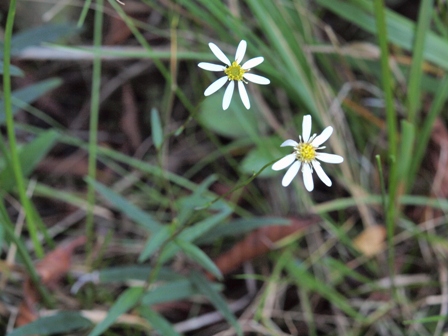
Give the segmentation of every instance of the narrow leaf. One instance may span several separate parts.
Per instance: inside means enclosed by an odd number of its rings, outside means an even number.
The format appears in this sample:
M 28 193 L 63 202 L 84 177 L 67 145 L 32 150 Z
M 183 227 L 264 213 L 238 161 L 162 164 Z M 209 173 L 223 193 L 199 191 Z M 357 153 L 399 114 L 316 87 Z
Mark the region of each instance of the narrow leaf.
M 151 124 L 152 138 L 155 146 L 158 151 L 160 149 L 163 142 L 163 131 L 160 119 L 158 110 L 154 108 L 151 111 Z
M 223 277 L 219 269 L 207 255 L 199 248 L 195 245 L 188 242 L 177 239 L 176 242 L 187 255 L 193 260 L 203 267 L 217 278 L 222 279 Z
M 161 228 L 161 224 L 155 220 L 152 216 L 131 203 L 121 196 L 109 188 L 98 182 L 94 180 L 87 178 L 87 182 L 94 185 L 96 191 L 100 193 L 103 197 L 118 209 L 135 222 L 151 232 L 157 232 Z
M 128 289 L 118 298 L 114 304 L 110 309 L 105 319 L 95 326 L 95 328 L 90 332 L 88 336 L 98 336 L 103 334 L 117 319 L 119 317 L 135 306 L 141 297 L 143 293 L 144 289 L 141 287 L 134 287 Z
M 24 103 L 30 104 L 48 92 L 61 85 L 62 81 L 57 78 L 51 78 L 26 87 L 22 89 L 17 90 L 13 92 L 12 98 L 14 106 L 13 107 L 13 113 L 16 113 Z M 3 100 L 0 100 L 0 125 L 5 122 L 5 112 Z
M 117 266 L 110 268 L 103 269 L 98 271 L 98 278 L 101 283 L 107 283 L 124 282 L 130 280 L 146 280 L 149 276 L 153 269 L 149 266 L 135 265 L 131 265 L 129 266 Z M 174 281 L 182 278 L 182 276 L 168 268 L 163 267 L 159 270 L 157 280 Z M 93 278 L 97 276 L 92 275 Z
M 283 257 L 287 259 L 285 263 L 286 269 L 289 273 L 292 280 L 293 278 L 298 286 L 318 293 L 327 300 L 350 316 L 355 318 L 360 321 L 365 320 L 347 301 L 343 296 L 332 288 L 332 287 L 316 278 L 307 271 L 305 267 L 297 262 L 292 255 L 288 254 Z
M 291 224 L 291 220 L 286 218 L 276 217 L 255 217 L 251 218 L 238 219 L 228 222 L 219 225 L 213 228 L 205 235 L 196 242 L 200 245 L 214 242 L 218 239 L 228 236 L 240 236 L 245 233 L 255 230 L 262 227 L 276 225 L 283 226 Z
M 65 334 L 79 329 L 83 329 L 91 327 L 92 323 L 77 312 L 60 312 L 51 316 L 43 317 L 26 325 L 16 329 L 6 335 L 9 336 L 22 336 L 39 334 L 40 335 L 51 335 L 63 333 Z
M 13 65 L 10 65 L 10 75 L 13 76 L 23 77 L 24 75 L 23 71 L 19 68 Z M 0 62 L 0 74 L 3 74 L 3 62 Z
M 162 316 L 156 312 L 150 309 L 141 306 L 140 311 L 141 315 L 148 320 L 153 327 L 161 334 L 159 335 L 170 336 L 180 336 L 180 334 L 176 332 L 172 325 Z
M 31 29 L 15 34 L 12 39 L 12 49 L 11 51 L 13 55 L 17 54 L 22 50 L 28 47 L 32 46 L 36 46 L 41 44 L 45 42 L 55 42 L 64 37 L 65 37 L 81 31 L 71 24 L 48 24 L 43 26 L 30 28 Z M 1 44 L 0 51 L 3 51 L 3 47 Z
M 196 289 L 192 285 L 189 279 L 184 279 L 176 281 L 171 282 L 155 287 L 150 291 L 144 294 L 142 300 L 142 304 L 147 305 L 152 305 L 165 302 L 176 301 L 184 299 L 198 293 Z
M 228 208 L 213 216 L 211 216 L 197 223 L 193 226 L 186 229 L 180 234 L 178 238 L 184 241 L 194 242 L 195 240 L 199 238 L 214 227 L 223 221 L 227 217 L 232 213 L 232 209 Z M 179 249 L 178 245 L 172 242 L 170 242 L 166 247 L 163 254 L 160 258 L 162 262 L 164 262 L 171 258 L 176 254 Z
M 237 320 L 232 312 L 229 308 L 224 298 L 211 284 L 203 275 L 196 272 L 193 272 L 191 276 L 192 283 L 195 285 L 199 292 L 209 299 L 212 304 L 219 310 L 224 317 L 236 330 L 238 335 L 241 336 L 243 335 L 241 328 Z
M 51 130 L 41 134 L 34 140 L 20 149 L 19 156 L 20 161 L 23 171 L 23 175 L 26 176 L 30 175 L 39 162 L 43 159 L 51 148 L 52 148 L 59 136 L 57 132 Z M 14 186 L 15 182 L 14 173 L 11 166 L 9 164 L 0 174 L 0 184 L 4 191 L 8 191 Z
M 158 249 L 170 236 L 170 232 L 169 227 L 163 227 L 159 230 L 153 235 L 150 236 L 138 259 L 140 263 L 145 261 Z

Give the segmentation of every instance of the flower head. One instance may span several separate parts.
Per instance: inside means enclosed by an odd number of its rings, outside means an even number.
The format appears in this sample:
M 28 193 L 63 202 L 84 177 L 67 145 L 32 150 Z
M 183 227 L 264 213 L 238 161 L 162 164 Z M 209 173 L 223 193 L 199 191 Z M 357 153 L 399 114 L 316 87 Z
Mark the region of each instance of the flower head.
M 333 129 L 330 125 L 319 135 L 313 134 L 311 137 L 311 127 L 312 123 L 310 115 L 305 115 L 303 119 L 302 130 L 302 136 L 299 136 L 299 143 L 293 140 L 287 140 L 281 144 L 281 147 L 288 146 L 294 147 L 293 153 L 286 156 L 275 163 L 272 167 L 273 170 L 281 170 L 290 166 L 283 178 L 282 183 L 284 187 L 288 186 L 299 171 L 301 166 L 305 188 L 311 192 L 314 188 L 313 178 L 312 174 L 314 170 L 322 182 L 328 186 L 333 184 L 322 168 L 319 160 L 328 163 L 336 164 L 343 162 L 343 157 L 338 155 L 318 152 L 318 150 L 326 148 L 325 146 L 319 147 L 332 135 Z
M 240 65 L 246 51 L 247 45 L 246 41 L 242 40 L 238 45 L 235 56 L 235 60 L 231 62 L 224 53 L 220 50 L 218 46 L 213 43 L 209 43 L 209 47 L 213 53 L 224 65 L 202 62 L 197 65 L 201 68 L 210 71 L 218 72 L 223 71 L 225 75 L 214 82 L 205 90 L 204 95 L 208 96 L 214 93 L 222 87 L 229 81 L 230 82 L 225 92 L 222 105 L 223 109 L 225 110 L 229 107 L 234 90 L 236 81 L 242 102 L 248 110 L 250 107 L 250 102 L 244 85 L 249 81 L 259 84 L 266 85 L 270 83 L 270 80 L 261 76 L 249 73 L 252 68 L 260 64 L 264 61 L 264 57 L 256 57 L 251 59 Z

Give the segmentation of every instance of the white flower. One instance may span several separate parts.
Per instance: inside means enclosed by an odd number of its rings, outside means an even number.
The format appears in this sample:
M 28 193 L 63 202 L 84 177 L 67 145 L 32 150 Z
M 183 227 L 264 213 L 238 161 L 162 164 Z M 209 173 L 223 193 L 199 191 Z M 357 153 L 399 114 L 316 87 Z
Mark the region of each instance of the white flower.
M 225 75 L 214 82 L 205 90 L 204 95 L 207 96 L 211 95 L 224 86 L 227 81 L 230 81 L 224 95 L 222 106 L 225 111 L 228 108 L 234 91 L 235 81 L 238 83 L 238 88 L 242 102 L 248 110 L 250 107 L 250 103 L 244 84 L 248 84 L 246 80 L 259 84 L 266 85 L 270 83 L 270 80 L 264 77 L 254 74 L 248 73 L 252 68 L 260 64 L 264 61 L 264 57 L 256 57 L 246 61 L 242 66 L 240 63 L 244 57 L 247 45 L 246 41 L 242 40 L 239 44 L 236 51 L 235 59 L 232 63 L 219 48 L 218 46 L 213 43 L 209 43 L 209 46 L 214 55 L 226 65 L 221 65 L 204 62 L 199 63 L 198 66 L 203 69 L 210 71 L 218 72 L 223 71 Z
M 331 136 L 333 129 L 330 125 L 318 136 L 315 134 L 311 136 L 311 127 L 312 123 L 310 115 L 305 115 L 303 119 L 302 130 L 302 137 L 299 136 L 300 142 L 298 143 L 293 140 L 287 140 L 281 144 L 281 147 L 288 146 L 294 147 L 293 153 L 286 156 L 273 164 L 272 169 L 278 171 L 290 166 L 283 178 L 282 183 L 284 187 L 288 186 L 299 171 L 301 166 L 305 188 L 309 191 L 312 191 L 314 187 L 312 173 L 314 169 L 321 181 L 329 187 L 333 184 L 330 179 L 323 170 L 319 161 L 335 164 L 343 162 L 343 157 L 334 154 L 322 153 L 316 151 L 326 147 L 318 147 L 322 144 Z

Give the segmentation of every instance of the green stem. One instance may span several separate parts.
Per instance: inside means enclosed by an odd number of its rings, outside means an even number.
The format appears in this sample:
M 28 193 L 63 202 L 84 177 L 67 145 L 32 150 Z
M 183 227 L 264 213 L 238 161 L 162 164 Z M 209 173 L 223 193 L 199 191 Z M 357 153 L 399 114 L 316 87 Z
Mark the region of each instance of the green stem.
M 377 162 L 378 169 L 380 181 L 381 188 L 382 204 L 384 213 L 385 212 L 387 211 L 387 203 L 386 199 L 387 199 L 385 182 L 382 167 L 381 159 L 380 155 L 376 155 L 375 158 Z
M 90 8 L 92 0 L 86 0 L 84 6 L 77 24 L 77 27 L 80 28 L 83 24 L 87 15 L 88 11 L 89 7 Z
M 409 174 L 408 179 L 408 189 L 413 185 L 420 166 L 426 153 L 427 147 L 435 121 L 443 109 L 445 103 L 448 98 L 448 76 L 446 76 L 441 82 L 437 90 L 430 109 L 423 122 L 423 126 L 421 127 L 416 148 L 411 165 Z
M 385 99 L 385 103 L 387 123 L 387 127 L 389 146 L 389 156 L 391 164 L 389 174 L 389 196 L 386 217 L 388 248 L 389 271 L 392 285 L 392 293 L 395 297 L 394 276 L 395 271 L 394 262 L 394 249 L 393 240 L 395 228 L 395 220 L 397 216 L 396 212 L 397 206 L 397 189 L 398 185 L 397 176 L 397 124 L 392 91 L 392 79 L 389 66 L 389 54 L 387 42 L 387 29 L 384 11 L 384 0 L 375 0 L 374 7 L 378 40 L 381 52 L 381 59 L 380 57 L 381 67 L 382 83 Z
M 91 180 L 95 180 L 97 164 L 96 165 L 97 155 L 97 135 L 100 99 L 101 77 L 101 50 L 102 36 L 103 14 L 103 0 L 96 0 L 97 6 L 95 11 L 94 24 L 94 54 L 92 80 L 91 103 L 91 110 L 89 130 L 89 144 L 88 149 L 89 153 L 88 170 L 88 175 Z M 88 208 L 86 220 L 86 236 L 88 237 L 87 250 L 88 259 L 90 258 L 94 239 L 94 224 L 93 226 L 94 216 L 93 211 L 95 200 L 95 191 L 92 184 L 88 184 L 88 190 L 87 194 Z
M 23 176 L 22 169 L 17 149 L 17 145 L 12 107 L 12 96 L 10 71 L 11 53 L 11 46 L 12 34 L 16 9 L 16 0 L 11 0 L 9 8 L 5 32 L 4 44 L 3 77 L 3 83 L 4 99 L 6 126 L 11 156 L 11 162 L 21 203 L 24 208 L 24 210 L 27 226 L 36 254 L 40 259 L 44 254 L 42 246 L 39 241 L 36 227 L 30 202 L 26 194 L 25 182 Z
M 422 0 L 420 6 L 419 15 L 413 51 L 413 56 L 409 79 L 408 94 L 408 120 L 411 124 L 415 124 L 417 112 L 420 108 L 421 92 L 420 93 L 421 78 L 423 74 L 422 67 L 424 59 L 423 55 L 425 43 L 425 39 L 430 25 L 433 8 L 433 4 L 434 0 Z

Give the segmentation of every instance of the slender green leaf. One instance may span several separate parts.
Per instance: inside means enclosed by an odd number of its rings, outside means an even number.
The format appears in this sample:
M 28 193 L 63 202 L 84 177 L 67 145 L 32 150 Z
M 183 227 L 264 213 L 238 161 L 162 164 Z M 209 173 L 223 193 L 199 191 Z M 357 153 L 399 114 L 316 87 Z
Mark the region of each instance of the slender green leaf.
M 317 0 L 317 3 L 358 26 L 363 29 L 375 35 L 377 30 L 373 15 L 373 1 L 358 0 L 356 6 L 354 3 L 340 0 Z M 388 36 L 389 41 L 409 51 L 412 51 L 415 39 L 416 25 L 410 20 L 390 10 L 386 10 L 386 17 Z M 448 70 L 448 58 L 445 56 L 448 55 L 448 41 L 432 32 L 428 31 L 427 35 L 425 39 L 425 44 L 423 54 L 425 59 L 434 63 Z
M 178 198 L 176 202 L 176 205 L 179 210 L 176 220 L 180 228 L 188 221 L 190 221 L 197 208 L 202 206 L 211 200 L 208 190 L 211 184 L 215 182 L 217 179 L 215 175 L 212 175 L 208 177 L 198 185 L 190 195 Z M 228 206 L 223 202 L 219 202 L 209 210 L 220 210 L 225 208 Z
M 6 335 L 9 336 L 23 336 L 40 334 L 38 335 L 51 335 L 64 333 L 65 334 L 81 329 L 91 328 L 92 324 L 89 320 L 85 318 L 78 312 L 60 312 L 54 315 L 40 318 L 32 322 L 14 330 Z
M 10 75 L 13 76 L 23 77 L 24 75 L 23 71 L 19 68 L 15 66 L 11 65 L 10 66 Z M 0 62 L 0 74 L 3 74 L 3 64 L 4 63 Z
M 401 123 L 402 134 L 400 148 L 399 152 L 400 154 L 400 159 L 398 163 L 398 175 L 402 183 L 406 183 L 409 176 L 409 170 L 411 166 L 414 156 L 415 129 L 414 125 L 404 120 Z
M 49 24 L 39 27 L 34 27 L 22 32 L 15 34 L 12 39 L 12 47 L 11 52 L 14 56 L 24 49 L 31 46 L 36 46 L 41 44 L 45 42 L 55 42 L 64 37 L 72 35 L 81 31 L 71 24 Z M 3 43 L 0 43 L 0 53 L 3 53 Z
M 219 213 L 209 217 L 203 220 L 184 230 L 183 232 L 179 234 L 178 239 L 185 240 L 183 241 L 193 242 L 201 237 L 214 227 L 223 221 L 227 217 L 232 213 L 232 210 L 229 208 L 224 210 Z M 165 262 L 173 257 L 179 250 L 179 246 L 173 242 L 170 242 L 166 247 L 161 257 L 160 256 L 161 261 Z
M 157 109 L 153 108 L 152 110 L 151 108 L 151 123 L 152 139 L 155 146 L 158 150 L 160 149 L 163 142 L 163 130 L 162 125 L 160 119 L 159 113 Z
M 354 279 L 359 282 L 367 284 L 372 282 L 373 280 L 359 273 L 348 266 L 345 263 L 333 258 L 329 257 L 322 258 L 322 263 L 330 269 L 330 276 L 332 280 L 333 278 L 333 283 L 335 286 L 339 284 L 344 281 L 346 277 L 350 277 Z
M 161 228 L 161 224 L 155 220 L 152 216 L 131 203 L 121 196 L 109 188 L 98 182 L 90 179 L 86 179 L 88 183 L 93 185 L 96 191 L 100 193 L 103 197 L 119 210 L 135 222 L 151 232 L 155 233 Z
M 143 287 L 132 287 L 134 288 L 129 288 L 121 294 L 110 309 L 105 319 L 95 326 L 95 327 L 87 336 L 98 336 L 103 334 L 121 315 L 125 313 L 136 305 L 142 296 L 144 291 Z
M 420 4 L 419 16 L 415 36 L 415 40 L 413 50 L 413 54 L 412 63 L 409 76 L 409 82 L 407 98 L 408 98 L 408 120 L 413 124 L 416 120 L 416 115 L 420 107 L 421 95 L 421 80 L 423 73 L 422 69 L 423 61 L 423 55 L 425 48 L 425 40 L 429 31 L 433 9 L 434 0 L 422 0 Z
M 196 262 L 200 265 L 206 270 L 212 274 L 218 279 L 222 279 L 223 277 L 220 270 L 218 268 L 208 256 L 199 248 L 193 244 L 189 243 L 190 242 L 179 240 L 181 239 L 176 239 L 176 242 L 181 248 L 192 260 Z
M 432 316 L 416 319 L 411 320 L 407 320 L 403 321 L 403 325 L 416 324 L 431 323 L 440 321 L 444 321 L 448 320 L 448 317 L 445 315 L 435 315 L 437 316 Z
M 99 282 L 104 283 L 109 283 L 124 282 L 130 280 L 141 280 L 143 281 L 148 279 L 153 269 L 152 267 L 141 265 L 131 265 L 129 266 L 117 266 L 110 268 L 102 269 L 97 271 L 98 277 Z M 183 276 L 177 273 L 166 267 L 159 268 L 157 280 L 171 281 L 175 281 L 183 278 Z
M 281 225 L 283 226 L 291 224 L 291 220 L 279 217 L 255 217 L 253 218 L 249 218 L 239 219 L 224 223 L 220 224 L 213 228 L 197 241 L 197 245 L 212 243 L 221 238 L 228 236 L 240 236 L 245 233 L 255 230 L 262 227 L 268 226 Z
M 156 286 L 152 287 L 152 289 L 143 295 L 142 304 L 147 305 L 152 305 L 165 302 L 176 301 L 184 299 L 198 293 L 196 289 L 192 285 L 190 279 L 183 279 Z
M 438 88 L 436 92 L 435 96 L 428 114 L 423 123 L 416 146 L 416 150 L 414 154 L 408 179 L 409 185 L 408 190 L 410 187 L 413 183 L 421 163 L 426 153 L 427 147 L 436 118 L 442 113 L 445 103 L 448 99 L 448 76 L 445 76 Z
M 147 319 L 154 328 L 156 330 L 161 334 L 159 335 L 168 336 L 180 336 L 180 334 L 176 332 L 174 328 L 172 326 L 163 316 L 152 310 L 145 307 L 140 307 L 139 311 L 144 318 Z
M 285 264 L 285 268 L 289 273 L 292 279 L 296 282 L 297 286 L 306 288 L 307 289 L 318 293 L 327 300 L 350 316 L 362 322 L 365 318 L 346 302 L 348 301 L 332 287 L 318 279 L 308 272 L 304 266 L 296 261 L 291 254 L 284 257 L 288 259 Z
M 145 261 L 152 256 L 154 252 L 156 252 L 165 241 L 171 236 L 171 232 L 170 228 L 168 226 L 164 227 L 163 227 L 154 234 L 149 237 L 148 240 L 139 256 L 138 260 L 139 262 L 143 262 Z
M 25 103 L 29 104 L 33 102 L 48 92 L 61 85 L 62 81 L 57 78 L 51 78 L 53 79 L 48 79 L 15 91 L 13 92 L 12 96 L 12 100 L 14 105 L 12 110 L 13 114 L 17 112 L 22 104 Z M 3 100 L 0 100 L 0 125 L 5 123 L 5 109 L 4 105 Z
M 5 234 L 4 229 L 2 225 L 0 225 L 0 249 L 2 249 L 3 248 L 4 240 L 5 237 L 4 236 Z
M 236 330 L 238 335 L 242 336 L 243 334 L 240 326 L 237 320 L 232 312 L 229 308 L 224 298 L 211 284 L 202 274 L 196 272 L 192 272 L 191 279 L 193 283 L 196 287 L 198 291 L 204 295 L 221 313 L 224 317 Z
M 247 3 L 257 20 L 265 36 L 269 43 L 265 48 L 264 53 L 265 57 L 271 54 L 273 58 L 271 61 L 282 65 L 276 68 L 273 75 L 280 76 L 282 85 L 286 87 L 293 99 L 299 98 L 301 104 L 311 113 L 315 116 L 318 109 L 313 90 L 313 78 L 310 74 L 310 65 L 305 54 L 300 40 L 296 36 L 304 37 L 299 33 L 302 29 L 298 24 L 303 20 L 293 11 L 288 11 L 288 15 L 280 11 L 280 6 L 275 3 L 270 1 L 248 0 Z M 290 33 L 294 31 L 294 35 Z
M 39 135 L 36 139 L 22 147 L 19 152 L 19 157 L 21 165 L 23 168 L 24 177 L 30 175 L 39 162 L 45 157 L 48 152 L 54 145 L 59 136 L 57 132 L 50 130 Z M 0 174 L 0 184 L 4 191 L 9 191 L 15 184 L 13 168 L 8 164 L 5 169 Z

